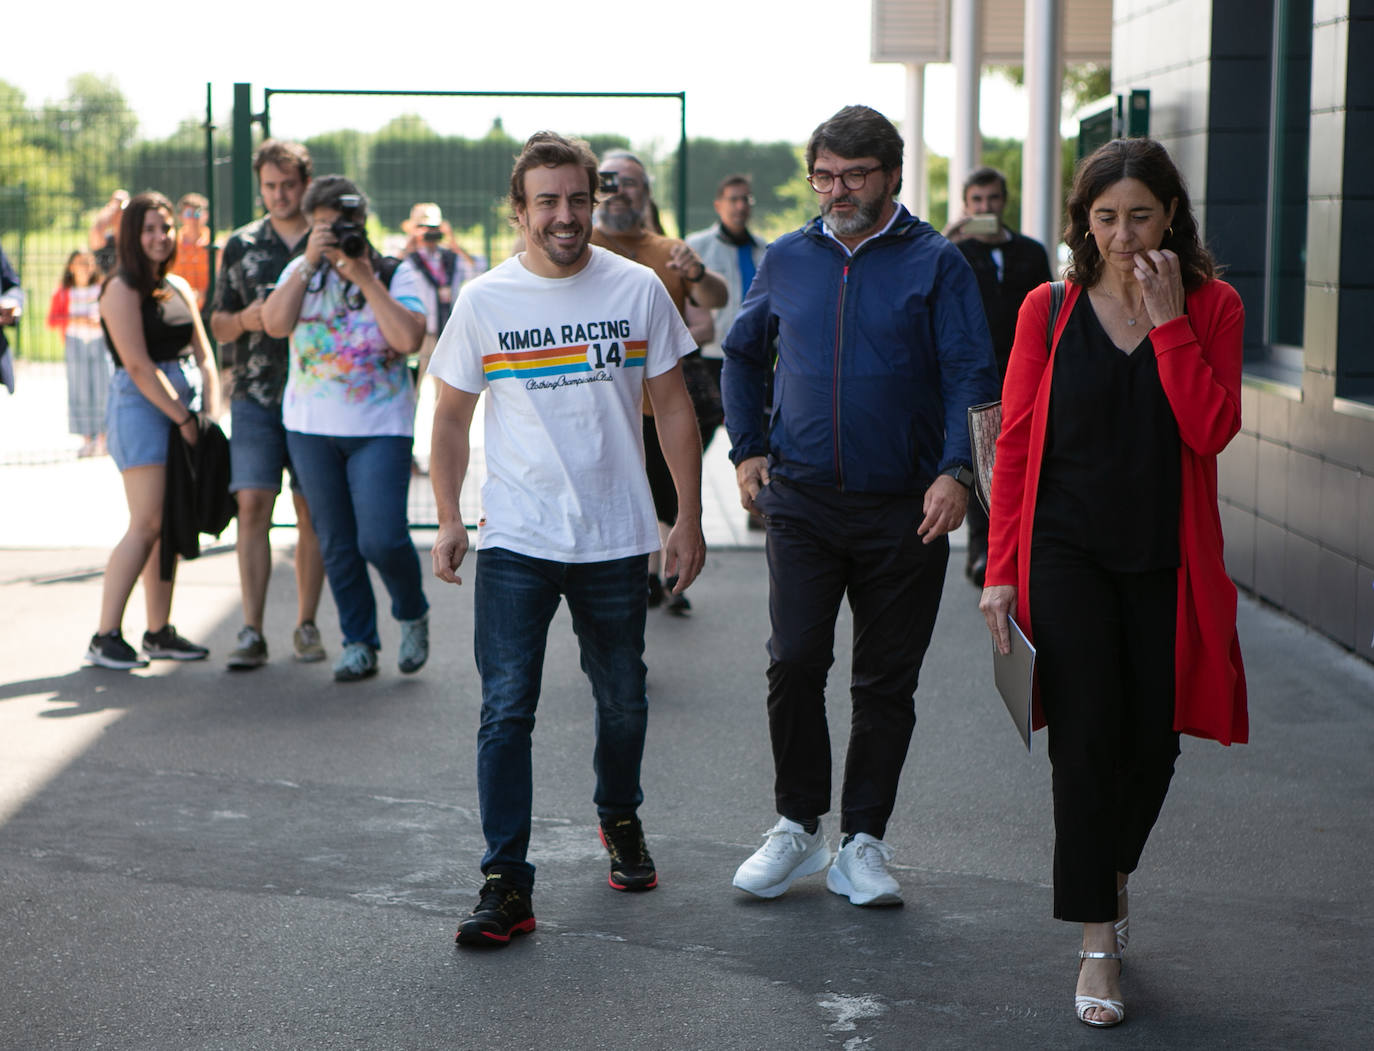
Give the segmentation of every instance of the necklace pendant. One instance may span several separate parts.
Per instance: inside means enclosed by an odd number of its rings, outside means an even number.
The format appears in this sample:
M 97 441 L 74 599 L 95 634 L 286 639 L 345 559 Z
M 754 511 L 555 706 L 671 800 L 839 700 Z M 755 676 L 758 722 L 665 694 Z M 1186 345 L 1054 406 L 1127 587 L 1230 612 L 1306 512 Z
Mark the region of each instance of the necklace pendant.
M 1129 318 L 1127 321 L 1128 326 L 1133 327 L 1137 325 L 1137 319 L 1133 318 Z

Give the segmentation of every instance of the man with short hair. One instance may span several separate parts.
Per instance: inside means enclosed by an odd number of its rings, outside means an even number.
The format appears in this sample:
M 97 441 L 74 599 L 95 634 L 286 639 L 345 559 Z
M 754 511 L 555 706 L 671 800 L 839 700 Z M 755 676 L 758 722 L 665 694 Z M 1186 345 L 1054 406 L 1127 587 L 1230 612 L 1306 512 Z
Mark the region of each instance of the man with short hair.
M 485 393 L 485 480 L 474 600 L 476 661 L 483 688 L 477 779 L 486 850 L 480 866 L 485 878 L 477 906 L 456 932 L 460 946 L 498 946 L 535 927 L 531 898 L 535 868 L 527 861 L 532 805 L 531 741 L 549 625 L 561 598 L 566 598 L 595 703 L 595 803 L 614 890 L 653 889 L 658 879 L 637 812 L 643 799 L 640 774 L 647 715 L 644 661 L 646 555 L 660 546 L 643 461 L 640 420 L 645 387 L 654 403 L 657 428 L 675 482 L 680 513 L 662 548 L 683 589 L 698 575 L 706 555 L 700 521 L 700 444 L 679 361 L 695 347 L 662 284 L 647 270 L 589 244 L 598 178 L 596 159 L 585 142 L 542 131 L 528 139 L 511 174 L 510 201 L 526 250 L 464 286 L 431 361 L 431 374 L 441 381 L 433 432 L 431 473 L 440 525 L 432 553 L 435 576 L 454 584 L 469 543 L 458 500 L 468 463 L 468 430 L 479 395 Z
M 273 506 L 280 491 L 283 467 L 291 471 L 291 488 L 298 530 L 295 560 L 298 611 L 292 646 L 297 661 L 318 662 L 326 657 L 315 619 L 324 579 L 320 547 L 290 461 L 282 419 L 282 398 L 287 380 L 288 340 L 271 338 L 264 330 L 261 305 L 287 263 L 304 250 L 310 226 L 300 208 L 313 169 L 307 148 L 297 143 L 269 138 L 258 149 L 253 160 L 266 216 L 235 231 L 225 246 L 210 324 L 216 340 L 233 344 L 231 419 L 231 490 L 237 498 L 237 551 L 244 622 L 227 663 L 233 671 L 257 668 L 269 660 L 263 622 L 272 557 L 269 536 Z
M 739 310 L 768 245 L 747 229 L 754 201 L 750 178 L 742 174 L 729 174 L 719 182 L 713 204 L 718 220 L 712 227 L 689 235 L 685 240 L 698 254 L 709 269 L 723 276 L 728 290 L 728 302 L 712 311 L 715 337 L 701 346 L 702 357 L 710 364 L 718 384 L 723 360 L 721 344 Z
M 1000 379 L 1005 378 L 1020 306 L 1029 292 L 1052 278 L 1045 246 L 1008 228 L 1001 218 L 1007 202 L 1006 176 L 992 167 L 982 167 L 970 174 L 963 185 L 963 217 L 949 226 L 945 235 L 956 244 L 974 271 L 991 336 Z M 964 574 L 979 588 L 983 587 L 987 564 L 988 515 L 975 498 L 969 504 L 967 519 L 968 547 Z
M 820 217 L 771 245 L 724 345 L 723 395 L 742 505 L 761 510 L 766 522 L 771 628 L 767 707 L 775 768 L 775 803 L 780 819 L 734 876 L 734 886 L 765 899 L 782 894 L 795 879 L 826 869 L 831 856 L 819 821 L 831 806 L 830 748 L 824 693 L 839 605 L 846 594 L 853 615 L 852 718 L 841 796 L 841 847 L 827 875 L 827 887 L 857 905 L 900 904 L 902 890 L 886 868 L 892 852 L 883 840 L 915 722 L 914 693 L 939 606 L 949 549 L 946 534 L 962 521 L 972 479 L 966 409 L 995 395 L 995 366 L 974 278 L 956 248 L 892 199 L 900 187 L 903 143 L 890 121 L 869 107 L 851 105 L 818 126 L 806 149 L 808 180 L 820 199 Z M 777 338 L 773 420 L 766 433 L 760 420 L 773 335 Z
M 196 294 L 198 307 L 203 313 L 210 282 L 210 235 L 207 222 L 209 201 L 200 193 L 187 193 L 176 204 L 176 219 L 178 226 L 178 245 L 175 263 L 170 271 L 185 279 Z
M 650 178 L 641 160 L 625 149 L 608 150 L 602 158 L 599 171 L 613 180 L 616 188 L 601 199 L 596 210 L 591 243 L 651 268 L 663 283 L 698 346 L 711 336 L 710 309 L 722 306 L 729 300 L 724 278 L 710 270 L 687 243 L 664 236 L 658 225 Z M 694 349 L 682 366 L 694 404 L 703 449 L 721 420 L 718 381 L 705 368 L 699 351 Z M 677 517 L 674 484 L 659 446 L 651 416 L 643 424 L 647 474 L 662 533 Z M 656 554 L 650 557 L 646 589 L 650 606 L 666 605 L 667 612 L 685 617 L 692 607 L 686 593 L 664 586 Z

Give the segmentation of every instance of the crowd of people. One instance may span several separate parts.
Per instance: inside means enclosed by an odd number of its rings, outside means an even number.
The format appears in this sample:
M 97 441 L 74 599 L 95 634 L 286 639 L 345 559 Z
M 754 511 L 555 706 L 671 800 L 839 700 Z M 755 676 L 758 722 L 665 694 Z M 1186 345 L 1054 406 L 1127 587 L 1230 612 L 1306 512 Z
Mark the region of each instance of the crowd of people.
M 1003 222 L 1009 189 L 1001 172 L 979 168 L 963 184 L 963 214 L 941 233 L 900 205 L 903 139 L 882 113 L 850 105 L 817 126 L 804 153 L 819 216 L 769 245 L 749 230 L 753 187 L 743 173 L 719 181 L 715 225 L 680 240 L 663 235 L 647 166 L 624 149 L 597 158 L 584 141 L 544 131 L 527 140 L 510 174 L 509 201 L 520 250 L 488 271 L 458 247 L 437 203 L 417 202 L 406 224 L 405 260 L 386 258 L 368 241 L 366 193 L 344 175 L 316 175 L 304 146 L 269 139 L 253 160 L 265 215 L 228 238 L 210 301 L 203 199 L 116 194 L 96 218 L 89 248 L 71 253 L 49 317 L 67 339 L 71 425 L 92 454 L 106 448 L 123 476 L 130 524 L 106 567 L 99 622 L 86 659 L 110 669 L 207 656 L 170 623 L 175 561 L 159 557 L 169 449 L 196 444 L 225 407 L 209 334 L 229 348 L 230 486 L 237 503 L 243 624 L 227 666 L 244 671 L 267 662 L 268 528 L 286 470 L 297 510 L 295 659 L 312 663 L 328 656 L 316 618 L 325 580 L 340 617 L 337 682 L 375 676 L 381 644 L 369 566 L 382 578 L 399 631 L 398 670 L 414 674 L 428 660 L 430 609 L 406 513 L 419 378 L 432 375 L 436 393 L 430 472 L 439 519 L 430 569 L 453 586 L 474 546 L 474 657 L 483 695 L 476 747 L 483 886 L 455 938 L 460 946 L 500 946 L 533 929 L 532 737 L 551 618 L 565 599 L 595 703 L 594 805 L 615 891 L 647 892 L 659 882 L 639 814 L 647 721 L 645 624 L 651 606 L 687 614 L 686 591 L 702 570 L 701 454 L 723 422 L 742 504 L 765 531 L 770 615 L 764 704 L 775 770 L 772 824 L 731 881 L 743 893 L 770 900 L 812 874 L 856 907 L 897 906 L 904 900 L 886 837 L 916 720 L 915 693 L 940 606 L 953 530 L 970 521 L 966 575 L 977 585 L 994 650 L 1008 654 L 1016 627 L 1037 647 L 1035 725 L 1048 727 L 1054 823 L 1053 915 L 1082 927 L 1074 1014 L 1094 1028 L 1125 1020 L 1120 964 L 1129 939 L 1127 886 L 1166 798 L 1183 733 L 1231 744 L 1248 739 L 1245 683 L 1217 505 L 1217 456 L 1238 430 L 1243 306 L 1203 244 L 1184 182 L 1164 147 L 1148 139 L 1113 140 L 1080 163 L 1067 206 L 1068 268 L 1055 283 L 1046 249 Z M 839 605 L 852 608 L 851 724 L 839 791 L 837 850 L 822 827 L 834 804 L 825 695 Z M 967 408 L 1002 398 L 1002 424 L 987 512 L 977 508 Z M 486 475 L 474 538 L 459 506 L 477 400 L 484 395 Z M 148 609 L 141 655 L 122 638 L 123 611 L 140 576 Z

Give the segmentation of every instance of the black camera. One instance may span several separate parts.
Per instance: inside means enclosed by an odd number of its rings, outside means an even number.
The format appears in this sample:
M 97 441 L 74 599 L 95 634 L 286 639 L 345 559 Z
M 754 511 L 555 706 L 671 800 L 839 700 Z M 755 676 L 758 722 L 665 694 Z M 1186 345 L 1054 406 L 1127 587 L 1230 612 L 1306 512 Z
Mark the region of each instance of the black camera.
M 599 171 L 599 185 L 598 189 L 601 194 L 615 194 L 619 192 L 619 176 L 617 172 L 613 171 Z
M 437 227 L 425 227 L 422 237 L 425 242 L 432 243 L 437 243 L 443 240 L 443 232 L 441 228 Z
M 335 206 L 340 215 L 331 225 L 331 230 L 342 253 L 351 258 L 363 257 L 368 251 L 368 243 L 364 223 L 363 198 L 358 194 L 343 194 L 336 199 Z

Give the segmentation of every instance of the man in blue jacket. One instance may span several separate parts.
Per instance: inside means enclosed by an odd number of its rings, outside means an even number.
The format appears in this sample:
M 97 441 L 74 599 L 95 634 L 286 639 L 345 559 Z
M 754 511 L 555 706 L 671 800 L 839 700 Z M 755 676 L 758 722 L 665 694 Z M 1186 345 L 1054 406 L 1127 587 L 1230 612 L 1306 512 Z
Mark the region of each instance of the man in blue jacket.
M 972 478 L 966 409 L 998 396 L 996 365 L 975 277 L 958 249 L 892 199 L 901 186 L 902 139 L 890 121 L 871 108 L 850 105 L 817 127 L 807 147 L 808 180 L 820 199 L 820 217 L 771 245 L 724 344 L 723 399 L 742 504 L 766 518 L 771 627 L 767 706 L 775 767 L 775 803 L 780 819 L 734 877 L 734 886 L 763 898 L 776 897 L 798 878 L 821 871 L 832 859 L 819 821 L 831 804 L 830 751 L 824 693 L 839 603 L 847 594 L 853 618 L 852 721 L 841 795 L 841 846 L 827 875 L 827 887 L 858 905 L 901 904 L 901 888 L 886 869 L 892 851 L 883 841 L 915 721 L 914 692 L 939 605 L 949 553 L 947 534 L 963 521 Z M 773 412 L 765 434 L 762 425 L 763 394 L 772 339 L 777 338 Z

